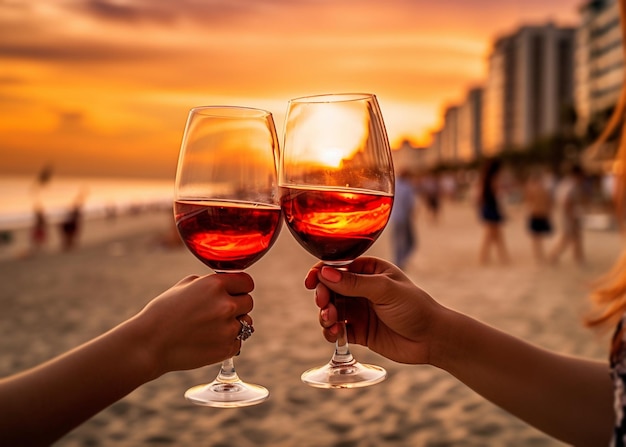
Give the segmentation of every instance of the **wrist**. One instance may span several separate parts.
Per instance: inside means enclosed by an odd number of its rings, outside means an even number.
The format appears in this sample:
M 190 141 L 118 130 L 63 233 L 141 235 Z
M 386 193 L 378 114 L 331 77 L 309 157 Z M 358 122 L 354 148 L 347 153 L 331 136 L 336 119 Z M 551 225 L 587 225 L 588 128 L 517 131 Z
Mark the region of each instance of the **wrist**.
M 443 307 L 436 319 L 435 317 L 431 331 L 431 341 L 430 343 L 428 363 L 441 369 L 448 371 L 453 367 L 453 363 L 458 357 L 458 353 L 459 347 L 462 343 L 462 338 L 461 329 L 464 325 L 463 320 L 465 316 L 453 310 Z
M 149 329 L 150 325 L 145 323 L 138 315 L 123 323 L 115 329 L 123 340 L 124 345 L 129 351 L 127 361 L 132 364 L 142 383 L 156 379 L 165 372 L 160 371 L 158 350 L 154 346 L 154 334 Z

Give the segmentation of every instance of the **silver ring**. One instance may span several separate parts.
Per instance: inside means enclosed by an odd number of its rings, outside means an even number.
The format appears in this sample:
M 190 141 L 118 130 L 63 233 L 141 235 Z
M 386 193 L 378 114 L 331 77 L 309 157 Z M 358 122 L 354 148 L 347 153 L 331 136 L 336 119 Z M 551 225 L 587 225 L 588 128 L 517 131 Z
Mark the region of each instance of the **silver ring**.
M 238 335 L 236 339 L 243 341 L 244 341 L 250 337 L 254 331 L 254 328 L 244 320 L 240 319 L 239 321 L 241 325 L 241 328 Z

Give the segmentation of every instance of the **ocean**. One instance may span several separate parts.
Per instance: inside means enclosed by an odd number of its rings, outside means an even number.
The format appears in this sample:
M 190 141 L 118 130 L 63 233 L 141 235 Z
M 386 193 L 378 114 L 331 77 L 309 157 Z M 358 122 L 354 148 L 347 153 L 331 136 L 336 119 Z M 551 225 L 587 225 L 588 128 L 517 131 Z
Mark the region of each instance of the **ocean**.
M 73 206 L 75 202 L 80 201 L 82 205 L 82 211 L 85 218 L 101 218 L 111 214 L 121 214 L 133 212 L 150 207 L 171 207 L 174 193 L 174 180 L 164 180 L 121 178 L 81 177 L 69 177 L 53 176 L 47 183 L 39 184 L 35 176 L 1 175 L 0 180 L 0 230 L 9 230 L 27 227 L 32 225 L 35 207 L 39 205 L 50 222 L 59 221 Z

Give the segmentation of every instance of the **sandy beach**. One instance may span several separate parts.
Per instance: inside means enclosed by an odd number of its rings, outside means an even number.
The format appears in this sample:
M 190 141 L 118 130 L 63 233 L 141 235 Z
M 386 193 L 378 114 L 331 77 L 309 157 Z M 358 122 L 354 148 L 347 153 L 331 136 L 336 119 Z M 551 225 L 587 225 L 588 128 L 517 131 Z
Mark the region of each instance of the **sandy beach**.
M 183 394 L 187 387 L 211 380 L 219 369 L 216 364 L 192 371 L 171 373 L 144 385 L 54 444 L 62 447 L 85 446 L 325 446 L 342 447 L 409 446 L 564 446 L 489 403 L 445 372 L 432 367 L 395 364 L 358 346 L 352 349 L 359 360 L 383 365 L 390 375 L 382 384 L 359 390 L 318 390 L 300 383 L 301 371 L 327 361 L 333 348 L 321 336 L 312 294 L 303 287 L 303 277 L 315 260 L 296 244 L 285 228 L 272 251 L 249 270 L 255 280 L 254 336 L 246 341 L 241 355 L 236 360 L 237 370 L 244 379 L 265 385 L 271 392 L 269 401 L 254 407 L 227 410 L 198 407 L 185 401 Z M 171 215 L 165 212 L 155 212 L 106 221 L 86 222 L 79 249 L 63 253 L 52 239 L 44 253 L 29 257 L 17 256 L 27 245 L 27 233 L 16 233 L 13 245 L 0 248 L 0 352 L 0 375 L 4 376 L 40 363 L 102 333 L 138 311 L 146 302 L 188 274 L 205 274 L 208 269 L 183 248 L 164 248 L 157 240 L 170 229 Z M 412 279 L 444 304 L 544 347 L 571 354 L 605 359 L 608 339 L 582 327 L 581 318 L 587 308 L 589 283 L 610 267 L 621 250 L 622 238 L 614 231 L 585 231 L 587 266 L 576 266 L 568 253 L 557 266 L 538 266 L 533 262 L 522 209 L 511 207 L 505 231 L 513 261 L 510 266 L 480 266 L 477 261 L 481 228 L 469 203 L 445 204 L 439 225 L 433 226 L 425 218 L 418 221 L 419 247 L 406 271 Z M 389 258 L 389 236 L 385 233 L 368 254 Z

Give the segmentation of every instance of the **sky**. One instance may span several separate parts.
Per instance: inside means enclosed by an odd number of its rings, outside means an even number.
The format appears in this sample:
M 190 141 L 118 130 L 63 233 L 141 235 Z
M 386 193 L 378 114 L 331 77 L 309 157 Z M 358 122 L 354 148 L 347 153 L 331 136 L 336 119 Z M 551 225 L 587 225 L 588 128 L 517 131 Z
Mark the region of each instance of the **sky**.
M 494 40 L 524 25 L 552 22 L 564 26 L 576 26 L 581 0 L 185 0 L 0 0 L 0 174 L 33 174 L 49 163 L 59 175 L 173 177 L 188 109 L 201 105 L 239 105 L 266 109 L 273 112 L 280 140 L 288 100 L 295 97 L 324 93 L 357 92 L 375 93 L 379 101 L 393 148 L 407 138 L 415 145 L 427 144 L 430 133 L 438 128 L 444 107 L 463 101 L 467 90 L 485 80 L 487 58 Z

